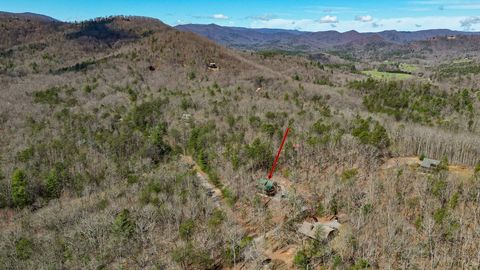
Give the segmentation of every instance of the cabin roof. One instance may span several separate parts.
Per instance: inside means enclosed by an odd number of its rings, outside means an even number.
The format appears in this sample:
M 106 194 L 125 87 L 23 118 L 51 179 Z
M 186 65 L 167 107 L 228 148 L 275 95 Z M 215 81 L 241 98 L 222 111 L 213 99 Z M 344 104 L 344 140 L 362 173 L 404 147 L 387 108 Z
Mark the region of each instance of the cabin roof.
M 426 158 L 424 159 L 423 159 L 421 163 L 421 167 L 428 168 L 436 167 L 441 163 L 439 162 L 441 161 L 432 159 Z

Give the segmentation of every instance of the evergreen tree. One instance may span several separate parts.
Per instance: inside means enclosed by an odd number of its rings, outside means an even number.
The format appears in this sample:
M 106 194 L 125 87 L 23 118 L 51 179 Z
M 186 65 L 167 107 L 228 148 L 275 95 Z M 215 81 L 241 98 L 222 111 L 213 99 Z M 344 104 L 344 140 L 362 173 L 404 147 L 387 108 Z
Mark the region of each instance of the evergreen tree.
M 16 169 L 13 174 L 12 181 L 12 199 L 15 206 L 22 207 L 26 206 L 28 202 L 28 198 L 26 188 L 27 184 L 25 172 L 24 171 L 20 169 Z

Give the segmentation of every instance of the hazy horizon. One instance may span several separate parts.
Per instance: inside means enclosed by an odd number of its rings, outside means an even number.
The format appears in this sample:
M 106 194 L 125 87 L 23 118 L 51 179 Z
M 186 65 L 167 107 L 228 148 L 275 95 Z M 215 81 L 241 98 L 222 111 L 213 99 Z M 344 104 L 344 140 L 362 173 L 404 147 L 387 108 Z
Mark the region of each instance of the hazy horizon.
M 480 1 L 471 1 L 430 0 L 424 1 L 398 1 L 394 3 L 378 3 L 374 1 L 324 1 L 320 3 L 310 0 L 292 1 L 288 0 L 259 2 L 250 0 L 239 2 L 235 1 L 221 2 L 210 0 L 195 1 L 191 0 L 178 2 L 145 0 L 137 1 L 126 1 L 118 2 L 109 0 L 100 2 L 88 1 L 58 1 L 48 0 L 41 3 L 31 0 L 3 3 L 2 11 L 18 13 L 27 12 L 45 15 L 67 22 L 88 20 L 93 18 L 114 15 L 142 16 L 156 18 L 172 26 L 186 24 L 208 24 L 213 23 L 223 26 L 295 30 L 306 31 L 322 31 L 335 30 L 341 32 L 353 30 L 360 32 L 379 32 L 387 30 L 410 31 L 433 29 L 446 29 L 471 32 L 478 31 L 480 24 Z
M 275 28 L 247 26 L 238 26 L 222 25 L 214 22 L 208 23 L 196 23 L 174 24 L 170 24 L 159 18 L 141 15 L 132 15 L 117 14 L 113 15 L 104 15 L 106 16 L 88 18 L 83 20 L 77 21 L 78 22 L 91 20 L 97 18 L 113 16 L 123 16 L 144 17 L 148 18 L 157 19 L 166 24 L 172 27 L 175 27 L 185 25 L 215 25 L 221 27 L 225 27 L 245 29 L 260 30 L 283 30 L 288 31 L 311 32 L 320 32 L 333 31 L 343 33 L 354 31 L 361 33 L 378 33 L 390 31 L 405 32 L 414 32 L 434 30 L 443 30 L 456 31 L 468 33 L 479 33 L 480 31 L 472 30 L 458 30 L 447 28 L 435 28 L 423 29 L 407 30 L 389 29 L 366 31 L 359 31 L 355 29 L 340 31 L 336 29 L 322 30 L 317 31 L 309 30 L 294 29 L 280 28 Z M 45 16 L 49 17 L 58 21 L 71 23 L 76 21 L 66 21 L 44 14 L 27 11 L 21 12 L 12 12 L 0 10 L 0 12 L 3 12 L 15 14 L 29 14 Z

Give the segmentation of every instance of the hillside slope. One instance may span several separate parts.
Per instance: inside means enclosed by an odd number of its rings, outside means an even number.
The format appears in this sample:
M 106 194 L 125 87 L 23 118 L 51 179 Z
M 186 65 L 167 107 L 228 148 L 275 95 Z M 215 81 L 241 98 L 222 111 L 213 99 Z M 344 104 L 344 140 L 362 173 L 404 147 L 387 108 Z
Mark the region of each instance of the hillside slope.
M 180 31 L 149 17 L 111 17 L 76 23 L 38 22 L 33 34 L 28 32 L 29 18 L 8 19 L 2 16 L 3 28 L 10 37 L 0 48 L 0 259 L 1 269 L 363 269 L 432 268 L 437 269 L 478 268 L 480 196 L 480 140 L 480 90 L 475 86 L 477 65 L 475 58 L 439 64 L 418 58 L 399 61 L 394 57 L 382 62 L 351 60 L 325 53 L 311 56 L 274 51 L 260 52 L 242 52 L 226 48 L 193 33 Z M 272 179 L 277 183 L 276 196 L 268 196 L 257 180 L 267 176 L 287 126 L 291 129 Z M 360 33 L 350 32 L 347 36 L 327 33 L 335 42 L 346 42 L 343 46 L 369 46 Z M 299 229 L 313 223 L 330 224 L 331 231 L 303 232 Z M 420 157 L 442 160 L 437 168 L 425 169 L 420 166 Z M 385 53 L 396 55 L 397 47 L 381 46 Z M 381 78 L 395 73 L 404 75 L 403 79 Z M 441 58 L 437 51 L 430 51 L 432 58 Z M 450 83 L 436 77 L 453 78 Z

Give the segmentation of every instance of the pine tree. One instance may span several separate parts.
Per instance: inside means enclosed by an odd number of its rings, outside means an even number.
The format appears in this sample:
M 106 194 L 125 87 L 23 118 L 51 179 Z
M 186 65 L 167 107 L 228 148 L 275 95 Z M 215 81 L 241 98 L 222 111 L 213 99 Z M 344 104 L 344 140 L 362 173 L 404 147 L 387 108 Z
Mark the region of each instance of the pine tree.
M 13 174 L 12 181 L 12 199 L 15 206 L 22 207 L 26 206 L 28 202 L 28 198 L 26 188 L 27 184 L 25 172 L 24 171 L 20 169 L 16 169 Z

